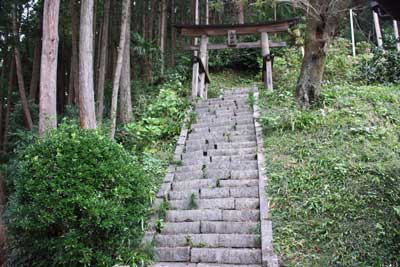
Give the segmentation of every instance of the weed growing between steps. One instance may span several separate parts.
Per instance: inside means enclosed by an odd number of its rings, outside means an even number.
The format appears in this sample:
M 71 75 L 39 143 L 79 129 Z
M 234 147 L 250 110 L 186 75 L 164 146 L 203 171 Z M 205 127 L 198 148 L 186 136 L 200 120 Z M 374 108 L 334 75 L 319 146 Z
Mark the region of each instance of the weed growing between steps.
M 328 88 L 323 91 L 323 102 L 319 108 L 308 111 L 301 111 L 297 109 L 292 93 L 288 91 L 280 91 L 273 94 L 262 94 L 261 101 L 263 112 L 262 119 L 265 135 L 266 162 L 269 179 L 269 194 L 274 226 L 274 248 L 287 267 L 300 266 L 397 266 L 400 260 L 400 235 L 399 231 L 400 219 L 400 90 L 396 87 L 360 86 L 341 86 Z

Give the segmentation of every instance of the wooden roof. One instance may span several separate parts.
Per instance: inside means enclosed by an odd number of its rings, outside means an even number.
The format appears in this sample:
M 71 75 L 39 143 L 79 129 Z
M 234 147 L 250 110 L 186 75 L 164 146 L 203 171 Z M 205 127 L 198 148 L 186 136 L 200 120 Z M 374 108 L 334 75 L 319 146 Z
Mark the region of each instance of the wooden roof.
M 198 37 L 202 35 L 215 36 L 223 36 L 227 34 L 231 30 L 235 30 L 237 35 L 243 35 L 259 33 L 264 32 L 272 33 L 283 32 L 287 31 L 291 26 L 295 25 L 299 22 L 299 18 L 293 18 L 295 19 L 282 20 L 273 22 L 269 22 L 256 24 L 227 24 L 205 25 L 175 25 L 181 35 L 189 37 Z

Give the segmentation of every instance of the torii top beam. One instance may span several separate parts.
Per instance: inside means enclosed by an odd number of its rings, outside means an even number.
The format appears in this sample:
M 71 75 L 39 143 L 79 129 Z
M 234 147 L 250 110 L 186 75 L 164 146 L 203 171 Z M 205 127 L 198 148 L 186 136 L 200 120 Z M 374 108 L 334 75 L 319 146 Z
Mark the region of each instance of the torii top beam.
M 295 25 L 299 22 L 299 18 L 293 18 L 295 19 L 283 20 L 274 22 L 270 22 L 257 24 L 236 24 L 228 25 L 224 24 L 210 25 L 175 25 L 179 32 L 182 36 L 193 37 L 199 37 L 203 35 L 212 36 L 226 36 L 229 31 L 236 31 L 236 34 L 241 35 L 255 34 L 264 32 L 271 33 L 286 32 L 291 26 Z

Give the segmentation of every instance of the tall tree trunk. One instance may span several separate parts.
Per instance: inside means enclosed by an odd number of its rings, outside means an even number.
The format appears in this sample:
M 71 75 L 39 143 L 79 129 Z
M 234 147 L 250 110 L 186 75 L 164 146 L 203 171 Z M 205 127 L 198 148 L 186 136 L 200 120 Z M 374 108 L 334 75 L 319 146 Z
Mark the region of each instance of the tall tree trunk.
M 4 108 L 4 90 L 0 90 L 0 148 L 3 138 L 3 126 Z M 9 62 L 6 62 L 7 58 L 7 55 L 5 55 L 3 60 L 2 63 L 2 68 L 0 76 L 0 86 L 2 87 L 4 86 L 5 88 L 6 74 L 6 66 L 10 65 L 9 64 Z
M 94 0 L 83 0 L 81 3 L 81 16 L 80 29 L 79 52 L 79 90 L 80 88 L 79 96 L 80 124 L 83 129 L 96 129 L 96 123 L 95 108 L 94 97 L 93 54 L 93 16 L 94 18 L 93 10 Z
M 44 6 L 43 23 L 43 39 L 41 60 L 40 83 L 39 119 L 39 134 L 43 135 L 50 130 L 57 128 L 57 70 L 58 48 L 58 43 L 59 39 L 58 32 L 59 14 L 60 0 L 45 0 Z
M 78 49 L 79 43 L 79 23 L 80 25 L 79 18 L 79 12 L 76 5 L 76 0 L 70 0 L 70 6 L 69 6 L 71 18 L 72 45 L 72 54 L 71 58 L 72 72 L 73 70 L 72 76 L 74 101 L 76 106 L 79 106 L 79 91 L 80 93 L 79 84 L 79 53 Z
M 165 64 L 165 50 L 167 27 L 166 28 L 167 18 L 167 0 L 161 0 L 161 17 L 160 22 L 161 20 L 160 27 L 160 42 L 161 62 L 161 76 L 165 75 L 164 74 Z
M 30 112 L 28 102 L 26 97 L 24 81 L 22 67 L 21 58 L 18 46 L 19 42 L 19 33 L 17 25 L 17 17 L 16 10 L 17 8 L 15 3 L 13 8 L 12 15 L 13 19 L 12 20 L 13 32 L 15 40 L 15 46 L 14 51 L 16 66 L 17 77 L 18 83 L 19 93 L 21 101 L 21 104 L 23 111 L 25 123 L 28 130 L 32 130 L 33 128 L 33 123 Z
M 9 74 L 9 78 L 8 82 L 6 111 L 4 121 L 4 127 L 2 145 L 2 150 L 4 153 L 7 152 L 8 141 L 8 137 L 9 125 L 11 111 L 12 97 L 12 93 L 14 84 L 15 70 L 15 60 L 13 57 L 11 60 Z
M 98 75 L 97 96 L 97 118 L 100 122 L 103 118 L 104 104 L 104 91 L 106 71 L 107 62 L 108 46 L 109 26 L 110 10 L 110 6 L 111 0 L 105 0 L 104 5 L 104 19 L 101 37 L 100 59 L 100 63 Z
M 171 23 L 170 21 L 171 26 L 170 31 L 171 36 L 170 55 L 170 63 L 172 67 L 174 67 L 176 62 L 175 61 L 176 40 L 176 30 L 174 26 L 176 23 L 176 19 L 175 0 L 171 0 Z
M 121 27 L 121 31 L 119 44 L 118 49 L 118 55 L 116 67 L 113 84 L 112 100 L 111 107 L 111 122 L 110 139 L 114 139 L 116 127 L 116 122 L 119 87 L 121 76 L 122 67 L 126 41 L 128 20 L 129 14 L 130 5 L 131 1 L 129 0 L 123 0 L 122 6 Z
M 243 0 L 238 0 L 236 1 L 238 16 L 238 23 L 240 24 L 244 24 L 245 19 L 244 18 L 244 4 Z
M 73 67 L 74 67 L 72 63 L 72 54 L 71 56 L 70 69 L 69 73 L 69 77 L 68 84 L 69 82 L 68 88 L 68 92 L 67 105 L 72 105 L 73 103 L 75 94 L 74 93 L 74 71 Z
M 33 64 L 31 81 L 30 82 L 30 86 L 29 97 L 32 101 L 36 101 L 38 89 L 40 73 L 41 55 L 42 47 L 40 38 L 39 38 L 36 44 L 34 51 Z
M 329 46 L 333 38 L 336 34 L 338 27 L 339 17 L 331 17 L 324 21 L 317 19 L 313 16 L 307 16 L 307 25 L 305 41 L 305 53 L 302 64 L 301 71 L 298 81 L 296 91 L 296 96 L 298 104 L 303 108 L 307 108 L 319 102 L 321 87 L 327 54 Z
M 154 38 L 153 32 L 154 34 L 154 29 L 156 14 L 156 3 L 159 1 L 155 0 L 150 0 L 151 4 L 151 8 L 150 13 L 148 17 L 148 21 L 149 25 L 148 30 L 148 39 L 149 41 L 153 41 L 153 36 Z
M 119 103 L 120 101 L 120 108 L 119 119 L 122 124 L 128 124 L 132 119 L 132 107 L 131 88 L 130 65 L 130 24 L 131 8 L 129 8 L 129 12 L 127 21 L 125 46 L 124 49 L 123 64 L 121 73 L 120 86 L 120 95 L 119 93 L 120 98 Z

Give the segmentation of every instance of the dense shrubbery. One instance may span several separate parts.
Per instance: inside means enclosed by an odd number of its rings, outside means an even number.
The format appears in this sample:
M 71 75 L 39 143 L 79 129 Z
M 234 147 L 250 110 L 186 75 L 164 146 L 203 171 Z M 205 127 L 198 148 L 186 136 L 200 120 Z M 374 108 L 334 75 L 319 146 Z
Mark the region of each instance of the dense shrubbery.
M 376 49 L 372 55 L 364 55 L 361 60 L 359 66 L 359 75 L 358 79 L 362 82 L 369 84 L 400 84 L 400 54 L 396 51 L 392 50 L 384 51 L 380 49 Z
M 9 257 L 8 266 L 112 266 L 117 263 L 133 262 L 138 254 L 133 254 L 133 250 L 138 243 L 150 200 L 154 193 L 153 183 L 151 179 L 136 162 L 136 159 L 129 154 L 119 145 L 98 132 L 81 130 L 76 126 L 64 126 L 43 139 L 39 139 L 19 154 L 17 169 L 10 178 L 13 190 L 7 211 Z

